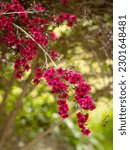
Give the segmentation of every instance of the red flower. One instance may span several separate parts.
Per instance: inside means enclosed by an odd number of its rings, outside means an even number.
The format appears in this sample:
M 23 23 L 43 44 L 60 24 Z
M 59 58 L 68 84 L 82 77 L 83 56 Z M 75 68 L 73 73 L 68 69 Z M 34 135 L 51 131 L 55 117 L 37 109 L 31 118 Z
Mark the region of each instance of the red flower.
M 41 68 L 37 68 L 36 71 L 36 78 L 39 79 L 43 77 L 42 69 Z
M 63 93 L 60 97 L 63 99 L 67 98 L 68 96 L 68 94 L 67 93 Z
M 27 62 L 26 58 L 20 58 L 20 63 L 23 65 L 25 65 Z
M 91 132 L 91 130 L 89 129 L 84 129 L 86 128 L 82 129 L 81 131 L 83 134 L 84 135 L 88 136 Z
M 53 59 L 59 56 L 59 53 L 55 50 L 51 50 L 50 55 Z
M 23 78 L 22 77 L 22 74 L 19 70 L 16 74 L 16 78 L 19 79 Z
M 85 115 L 83 115 L 80 111 L 77 115 L 78 121 L 79 124 L 83 124 L 83 126 L 88 119 L 89 115 L 88 113 Z
M 88 91 L 89 93 L 91 89 L 90 84 L 81 83 L 79 84 L 78 85 L 75 90 L 77 96 L 78 95 L 84 95 L 88 94 Z
M 67 27 L 72 27 L 74 23 L 71 21 L 69 21 L 67 25 L 69 26 Z
M 36 79 L 33 79 L 33 83 L 37 85 L 41 82 L 40 81 L 38 78 L 34 78 Z
M 29 63 L 28 65 L 27 63 L 24 67 L 24 70 L 29 71 L 30 69 Z
M 45 8 L 41 6 L 43 5 L 40 3 L 38 3 L 34 8 L 35 10 L 43 12 L 45 11 Z
M 87 136 L 92 132 L 90 130 L 85 128 L 85 124 L 88 119 L 89 115 L 88 113 L 85 115 L 83 115 L 80 111 L 78 114 L 77 112 L 77 116 L 79 127 L 80 129 L 81 127 L 81 132 L 84 133 L 82 134 Z
M 68 4 L 68 0 L 62 0 L 62 4 L 64 5 Z
M 65 72 L 66 71 L 62 69 L 64 68 L 58 68 L 57 71 L 58 75 L 60 75 L 60 76 L 64 74 Z
M 20 69 L 20 64 L 16 63 L 15 62 L 14 67 L 15 71 L 19 71 Z
M 68 104 L 67 105 L 66 100 L 58 100 L 57 103 L 59 106 L 58 111 L 59 109 L 58 113 L 60 114 L 62 118 L 64 118 L 68 117 L 68 109 L 69 111 Z
M 54 40 L 52 41 L 56 40 L 56 34 L 53 32 L 50 33 L 51 40 Z
M 77 17 L 73 15 L 70 15 L 69 20 L 73 22 L 76 22 L 77 21 Z

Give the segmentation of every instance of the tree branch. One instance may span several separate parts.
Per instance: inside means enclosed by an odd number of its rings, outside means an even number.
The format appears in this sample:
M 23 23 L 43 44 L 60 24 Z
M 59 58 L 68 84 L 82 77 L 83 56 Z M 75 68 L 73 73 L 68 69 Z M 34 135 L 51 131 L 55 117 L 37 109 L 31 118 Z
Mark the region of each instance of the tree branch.
M 2 15 L 4 15 L 17 14 L 30 13 L 31 14 L 39 12 L 40 11 L 36 11 L 32 10 L 34 11 L 27 11 L 15 12 L 4 12 L 0 13 L 0 17 Z
M 33 40 L 31 41 L 34 41 L 40 49 L 44 52 L 46 61 L 47 63 L 47 57 L 45 56 L 49 56 L 48 57 L 51 61 L 53 64 L 55 68 L 59 68 L 57 66 L 50 56 L 45 49 L 45 46 L 44 48 L 39 44 L 38 44 L 32 36 L 19 26 L 14 23 L 13 24 L 14 26 L 19 29 L 31 39 Z

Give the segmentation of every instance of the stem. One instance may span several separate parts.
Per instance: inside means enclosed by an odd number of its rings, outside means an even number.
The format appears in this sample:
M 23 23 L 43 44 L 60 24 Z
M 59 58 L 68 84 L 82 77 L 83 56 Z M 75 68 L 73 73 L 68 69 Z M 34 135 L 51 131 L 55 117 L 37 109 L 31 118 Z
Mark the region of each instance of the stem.
M 21 12 L 7 12 L 9 13 L 5 12 L 1 13 L 0 15 L 4 15 L 13 14 L 17 14 L 28 13 L 32 13 L 30 14 L 35 13 L 40 11 L 23 11 Z
M 14 26 L 19 29 L 24 33 L 37 44 L 40 49 L 44 52 L 46 61 L 47 63 L 47 57 L 45 56 L 49 56 L 48 57 L 51 61 L 53 64 L 55 68 L 59 68 L 58 67 L 55 63 L 47 52 L 46 51 L 44 46 L 44 48 L 39 44 L 38 44 L 32 36 L 19 26 L 14 23 L 13 24 Z

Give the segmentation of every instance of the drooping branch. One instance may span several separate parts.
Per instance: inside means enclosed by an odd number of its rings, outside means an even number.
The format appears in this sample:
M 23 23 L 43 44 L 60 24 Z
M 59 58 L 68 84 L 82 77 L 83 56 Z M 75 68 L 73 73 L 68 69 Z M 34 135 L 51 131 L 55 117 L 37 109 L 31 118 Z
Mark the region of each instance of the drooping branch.
M 55 68 L 58 68 L 54 61 L 53 60 L 50 56 L 45 49 L 46 49 L 44 46 L 44 48 L 39 44 L 38 44 L 32 36 L 19 26 L 14 23 L 13 24 L 14 26 L 19 29 L 33 41 L 34 41 L 39 48 L 44 52 L 45 56 L 46 63 L 47 61 L 47 55 L 48 57 L 53 64 Z

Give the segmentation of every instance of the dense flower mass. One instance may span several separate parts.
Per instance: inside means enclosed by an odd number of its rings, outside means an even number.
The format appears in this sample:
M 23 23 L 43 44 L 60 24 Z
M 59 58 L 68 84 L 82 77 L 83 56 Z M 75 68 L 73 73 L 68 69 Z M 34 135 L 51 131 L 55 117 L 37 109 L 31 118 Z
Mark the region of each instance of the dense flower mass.
M 77 112 L 78 125 L 79 123 L 79 128 L 81 128 L 81 133 L 82 131 L 83 135 L 87 135 L 87 136 L 92 132 L 90 130 L 85 127 L 85 124 L 89 117 L 89 114 L 88 113 L 84 115 L 80 112 L 78 114 Z
M 0 41 L 4 43 L 7 47 L 15 52 L 14 69 L 16 74 L 16 78 L 21 80 L 24 75 L 24 72 L 32 70 L 34 61 L 38 57 L 40 48 L 44 52 L 45 58 L 45 65 L 35 69 L 35 76 L 32 82 L 36 85 L 39 84 L 42 79 L 45 79 L 48 85 L 51 89 L 53 94 L 55 94 L 58 96 L 58 100 L 56 102 L 58 105 L 58 114 L 63 118 L 69 117 L 69 88 L 72 84 L 74 91 L 75 104 L 77 102 L 77 109 L 92 110 L 96 108 L 95 103 L 89 95 L 89 93 L 91 90 L 90 84 L 86 83 L 84 77 L 76 71 L 62 68 L 58 68 L 53 60 L 55 60 L 59 55 L 58 50 L 50 50 L 50 42 L 57 40 L 56 34 L 52 31 L 49 31 L 48 28 L 50 24 L 55 24 L 55 26 L 59 26 L 61 24 L 65 22 L 68 27 L 72 27 L 77 21 L 77 16 L 67 13 L 63 13 L 61 12 L 52 16 L 48 14 L 45 7 L 44 8 L 44 3 L 39 3 L 35 4 L 28 9 L 23 6 L 20 0 L 13 0 L 9 3 L 0 2 L 0 30 L 2 33 L 2 37 Z M 83 113 L 79 112 L 77 116 L 79 127 L 84 135 L 89 135 L 91 131 L 85 126 L 89 116 L 88 112 L 85 116 Z M 53 63 L 55 68 L 45 68 L 48 62 L 47 58 Z M 61 5 L 66 5 L 70 2 L 67 0 L 61 0 Z M 28 14 L 32 9 L 33 15 Z
M 57 50 L 51 50 L 50 52 L 50 56 L 54 59 L 58 57 L 59 56 L 59 52 L 58 54 Z
M 43 73 L 43 76 L 46 80 L 48 84 L 52 89 L 52 91 L 54 94 L 58 94 L 61 99 L 57 101 L 58 106 L 59 104 L 58 113 L 62 116 L 60 117 L 64 118 L 68 117 L 68 106 L 66 98 L 68 98 L 68 88 L 71 84 L 76 86 L 75 87 L 74 89 L 75 91 L 75 98 L 78 104 L 81 108 L 82 109 L 87 110 L 91 110 L 91 111 L 96 108 L 94 102 L 90 96 L 88 95 L 91 90 L 90 84 L 86 84 L 84 79 L 82 75 L 79 74 L 79 73 L 72 70 L 64 70 L 63 68 L 53 69 L 55 68 L 50 68 Z M 91 131 L 90 130 L 85 128 L 85 124 L 88 119 L 89 114 L 83 115 L 80 111 L 77 115 L 79 127 L 81 128 L 81 133 L 82 131 L 83 135 L 89 135 Z
M 67 25 L 70 27 L 71 27 L 75 24 L 73 23 L 76 23 L 77 19 L 77 17 L 73 15 L 65 13 L 61 14 L 63 13 L 60 14 L 54 18 L 55 23 L 58 25 L 63 22 L 66 21 L 67 21 Z
M 67 100 L 64 100 L 60 99 L 62 100 L 57 100 L 57 104 L 59 105 L 58 111 L 59 109 L 58 113 L 62 116 L 60 117 L 64 118 L 68 117 L 68 109 L 69 111 L 68 105 L 66 101 Z

